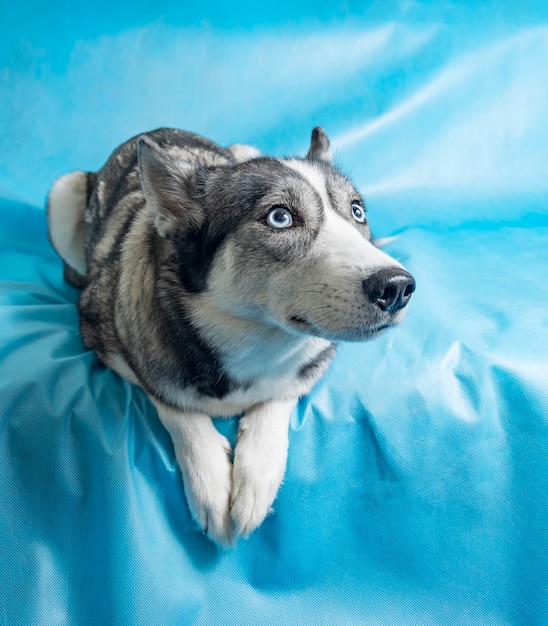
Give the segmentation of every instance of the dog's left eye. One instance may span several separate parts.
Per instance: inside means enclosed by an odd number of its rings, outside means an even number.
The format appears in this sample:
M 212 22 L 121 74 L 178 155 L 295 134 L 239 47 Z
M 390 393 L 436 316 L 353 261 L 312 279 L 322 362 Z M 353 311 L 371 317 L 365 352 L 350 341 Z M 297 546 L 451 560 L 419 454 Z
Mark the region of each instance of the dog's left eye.
M 363 207 L 357 202 L 353 202 L 352 205 L 352 214 L 355 220 L 360 223 L 364 223 L 365 221 L 365 211 Z
M 274 228 L 279 229 L 287 228 L 292 225 L 293 220 L 292 216 L 290 212 L 287 208 L 283 207 L 275 207 L 267 214 L 267 221 L 268 225 Z

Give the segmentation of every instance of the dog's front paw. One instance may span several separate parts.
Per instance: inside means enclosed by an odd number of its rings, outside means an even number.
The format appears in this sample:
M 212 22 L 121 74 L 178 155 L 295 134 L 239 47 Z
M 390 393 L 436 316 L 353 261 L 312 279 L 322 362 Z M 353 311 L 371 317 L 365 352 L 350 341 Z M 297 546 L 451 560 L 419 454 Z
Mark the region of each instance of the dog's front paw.
M 256 446 L 251 436 L 247 437 L 245 431 L 240 435 L 235 454 L 233 472 L 233 485 L 231 503 L 231 514 L 235 537 L 241 536 L 246 537 L 262 523 L 270 510 L 284 476 L 286 461 L 286 448 L 266 453 L 260 446 Z
M 210 539 L 223 546 L 228 546 L 233 544 L 232 525 L 230 515 L 230 496 L 232 489 L 232 465 L 230 460 L 231 448 L 227 439 L 219 434 L 215 441 L 215 445 L 208 445 L 207 455 L 194 457 L 191 461 L 187 458 L 182 464 L 185 492 L 191 513 L 193 517 Z
M 240 536 L 246 537 L 261 524 L 269 512 L 280 484 L 267 483 L 264 479 L 258 476 L 254 476 L 241 468 L 234 476 L 234 485 L 231 503 L 231 515 L 234 527 L 234 533 L 236 537 Z

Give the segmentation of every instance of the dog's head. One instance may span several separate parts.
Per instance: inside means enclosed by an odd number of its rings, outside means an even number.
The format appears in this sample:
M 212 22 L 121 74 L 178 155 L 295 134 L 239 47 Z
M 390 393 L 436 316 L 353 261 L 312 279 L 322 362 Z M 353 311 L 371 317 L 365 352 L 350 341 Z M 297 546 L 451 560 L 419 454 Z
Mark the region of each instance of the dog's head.
M 320 127 L 313 129 L 310 149 L 304 159 L 277 159 L 260 157 L 234 164 L 212 167 L 179 161 L 146 138 L 139 140 L 139 163 L 142 188 L 159 234 L 172 245 L 178 260 L 179 279 L 184 290 L 203 293 L 210 310 L 282 328 L 291 333 L 317 336 L 333 340 L 363 340 L 400 321 L 415 286 L 414 279 L 400 264 L 373 245 L 363 200 L 348 178 L 331 164 L 329 139 Z

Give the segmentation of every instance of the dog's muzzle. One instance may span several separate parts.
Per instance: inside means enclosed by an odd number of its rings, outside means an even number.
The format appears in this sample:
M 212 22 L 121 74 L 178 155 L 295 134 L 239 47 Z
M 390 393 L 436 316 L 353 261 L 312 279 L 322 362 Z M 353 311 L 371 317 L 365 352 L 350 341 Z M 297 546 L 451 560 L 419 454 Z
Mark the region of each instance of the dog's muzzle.
M 397 268 L 379 270 L 363 282 L 363 287 L 366 297 L 382 311 L 390 314 L 394 314 L 405 307 L 408 303 L 416 287 L 415 281 L 412 275 L 403 269 Z

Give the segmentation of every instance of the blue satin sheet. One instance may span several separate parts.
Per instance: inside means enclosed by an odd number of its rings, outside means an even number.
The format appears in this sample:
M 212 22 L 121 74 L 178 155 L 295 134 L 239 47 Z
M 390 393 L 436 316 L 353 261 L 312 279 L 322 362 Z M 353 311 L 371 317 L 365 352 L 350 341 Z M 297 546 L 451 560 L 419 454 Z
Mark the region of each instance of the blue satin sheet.
M 540 2 L 288 2 L 268 3 L 83 2 L 23 0 L 0 6 L 0 562 L 0 623 L 7 626 L 98 625 L 173 626 L 188 625 L 546 626 L 548 612 L 548 5 Z M 257 531 L 231 549 L 219 550 L 199 532 L 189 513 L 171 442 L 146 395 L 101 365 L 81 341 L 75 304 L 79 292 L 63 281 L 61 263 L 46 239 L 45 196 L 55 177 L 73 169 L 97 170 L 119 143 L 142 131 L 166 125 L 192 130 L 223 144 L 250 143 L 274 155 L 305 155 L 312 127 L 322 124 L 331 139 L 336 160 L 364 193 L 375 237 L 391 239 L 384 249 L 404 263 L 418 281 L 404 324 L 369 343 L 341 345 L 330 371 L 292 415 L 287 474 L 271 514 Z M 233 437 L 235 419 L 216 424 Z

